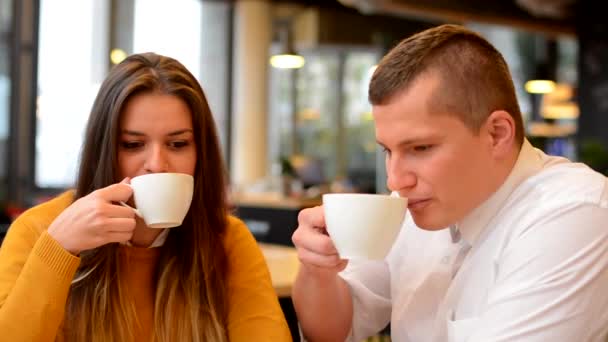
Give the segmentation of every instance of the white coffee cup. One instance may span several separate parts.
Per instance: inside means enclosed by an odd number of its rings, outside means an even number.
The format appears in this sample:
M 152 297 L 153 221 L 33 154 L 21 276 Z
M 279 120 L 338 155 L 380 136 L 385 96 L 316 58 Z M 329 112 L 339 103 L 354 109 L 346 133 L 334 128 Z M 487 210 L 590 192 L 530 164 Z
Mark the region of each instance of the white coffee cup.
M 384 259 L 388 253 L 399 233 L 404 219 L 407 207 L 407 199 L 388 195 L 340 193 L 341 194 L 323 194 L 323 205 L 327 231 L 342 259 L 362 259 L 377 260 Z
M 154 173 L 135 177 L 131 179 L 131 184 L 136 209 L 132 208 L 145 222 L 148 227 L 153 228 L 169 228 L 176 227 L 181 225 L 190 207 L 192 201 L 194 181 L 191 175 L 180 173 Z M 120 203 L 126 206 L 126 203 Z

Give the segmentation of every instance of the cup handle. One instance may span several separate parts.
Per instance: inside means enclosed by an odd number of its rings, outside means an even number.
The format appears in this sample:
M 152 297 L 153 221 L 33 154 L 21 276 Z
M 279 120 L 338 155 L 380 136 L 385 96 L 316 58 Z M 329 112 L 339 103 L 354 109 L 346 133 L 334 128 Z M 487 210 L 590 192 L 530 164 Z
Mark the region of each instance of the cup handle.
M 135 213 L 138 216 L 143 219 L 143 217 L 139 210 L 130 206 L 123 201 L 119 201 L 119 204 L 125 207 L 132 209 Z

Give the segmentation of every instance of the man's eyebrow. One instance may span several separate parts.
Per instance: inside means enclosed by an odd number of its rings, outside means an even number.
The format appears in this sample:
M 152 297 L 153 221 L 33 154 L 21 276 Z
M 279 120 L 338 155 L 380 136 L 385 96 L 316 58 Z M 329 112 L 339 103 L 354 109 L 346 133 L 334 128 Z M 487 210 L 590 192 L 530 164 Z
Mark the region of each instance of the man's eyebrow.
M 436 139 L 440 137 L 437 135 L 428 135 L 426 136 L 422 136 L 406 139 L 399 142 L 397 144 L 398 147 L 402 147 L 416 144 L 421 142 L 422 141 L 426 141 L 432 139 Z M 385 145 L 381 142 L 377 140 L 376 139 L 377 144 L 383 147 L 385 147 Z

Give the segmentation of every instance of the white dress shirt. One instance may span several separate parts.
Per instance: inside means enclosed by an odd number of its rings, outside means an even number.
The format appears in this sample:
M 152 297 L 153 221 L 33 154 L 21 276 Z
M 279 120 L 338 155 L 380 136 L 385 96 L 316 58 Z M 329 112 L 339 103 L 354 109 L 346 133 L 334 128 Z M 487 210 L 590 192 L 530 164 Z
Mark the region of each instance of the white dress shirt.
M 548 156 L 525 141 L 514 169 L 500 189 L 453 228 L 436 231 L 418 229 L 408 213 L 401 232 L 385 261 L 351 263 L 341 274 L 350 286 L 354 309 L 353 326 L 348 341 L 359 341 L 380 331 L 390 322 L 392 342 L 453 341 L 487 342 L 492 341 L 603 341 L 608 331 L 608 183 L 606 178 L 581 164 L 572 163 L 563 158 Z

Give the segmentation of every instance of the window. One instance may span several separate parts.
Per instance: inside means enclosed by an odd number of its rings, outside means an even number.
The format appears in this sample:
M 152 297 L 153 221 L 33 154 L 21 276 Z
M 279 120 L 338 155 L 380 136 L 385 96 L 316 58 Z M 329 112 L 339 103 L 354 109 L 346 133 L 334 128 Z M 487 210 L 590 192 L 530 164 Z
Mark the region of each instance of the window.
M 375 185 L 375 177 L 377 172 L 376 161 L 378 149 L 375 136 L 375 131 L 371 109 L 368 99 L 368 92 L 369 82 L 373 73 L 373 67 L 378 59 L 378 54 L 367 52 L 356 52 L 347 55 L 345 62 L 344 85 L 343 91 L 344 93 L 345 123 L 346 135 L 345 150 L 347 158 L 346 163 L 346 170 L 348 178 L 359 191 L 366 192 L 376 192 Z
M 109 0 L 81 0 L 61 1 L 41 0 L 40 9 L 38 79 L 37 122 L 35 171 L 35 182 L 37 186 L 45 188 L 61 188 L 71 186 L 75 179 L 77 163 L 83 137 L 84 129 L 94 98 L 107 71 L 107 46 L 102 43 L 108 41 L 107 18 Z
M 330 183 L 337 180 L 352 186 L 354 191 L 375 192 L 376 149 L 375 136 L 370 106 L 367 99 L 367 91 L 372 68 L 378 60 L 378 54 L 372 51 L 344 49 L 323 49 L 325 50 L 303 52 L 306 63 L 300 70 L 270 69 L 270 124 L 269 149 L 270 163 L 274 164 L 285 158 L 309 160 L 320 166 L 321 172 L 308 182 L 304 180 L 305 186 L 317 183 Z
M 201 49 L 201 26 L 202 4 L 200 0 L 176 0 L 169 2 L 165 0 L 136 0 L 134 16 L 133 53 L 152 52 L 172 57 L 180 61 L 196 77 L 200 77 Z
M 111 0 L 71 0 L 61 1 L 41 0 L 40 5 L 38 81 L 35 185 L 39 188 L 63 188 L 72 186 L 75 179 L 85 126 L 96 94 L 110 67 L 110 38 L 128 53 L 154 52 L 176 58 L 185 65 L 202 84 L 219 127 L 220 138 L 225 141 L 228 106 L 229 30 L 230 4 L 209 2 L 198 0 L 126 0 L 119 3 Z M 3 119 L 0 114 L 0 140 Z M 110 27 L 110 22 L 117 24 Z
M 229 89 L 228 70 L 230 66 L 228 55 L 230 48 L 230 4 L 221 2 L 207 2 L 200 0 L 176 0 L 169 2 L 165 0 L 135 0 L 135 7 L 133 29 L 133 53 L 153 52 L 177 59 L 198 79 L 205 93 L 218 128 L 218 132 L 225 154 L 227 150 L 228 113 Z
M 294 154 L 318 159 L 323 166 L 324 177 L 332 180 L 338 172 L 337 166 L 338 158 L 336 149 L 338 136 L 339 124 L 338 119 L 340 107 L 338 102 L 339 94 L 339 67 L 340 61 L 337 54 L 323 53 L 305 55 L 306 65 L 299 72 L 296 82 L 296 124 Z
M 5 188 L 7 173 L 7 145 L 9 136 L 10 114 L 10 66 L 9 36 L 11 29 L 12 22 L 11 18 L 12 8 L 12 0 L 0 0 L 0 166 L 0 201 L 6 198 Z

